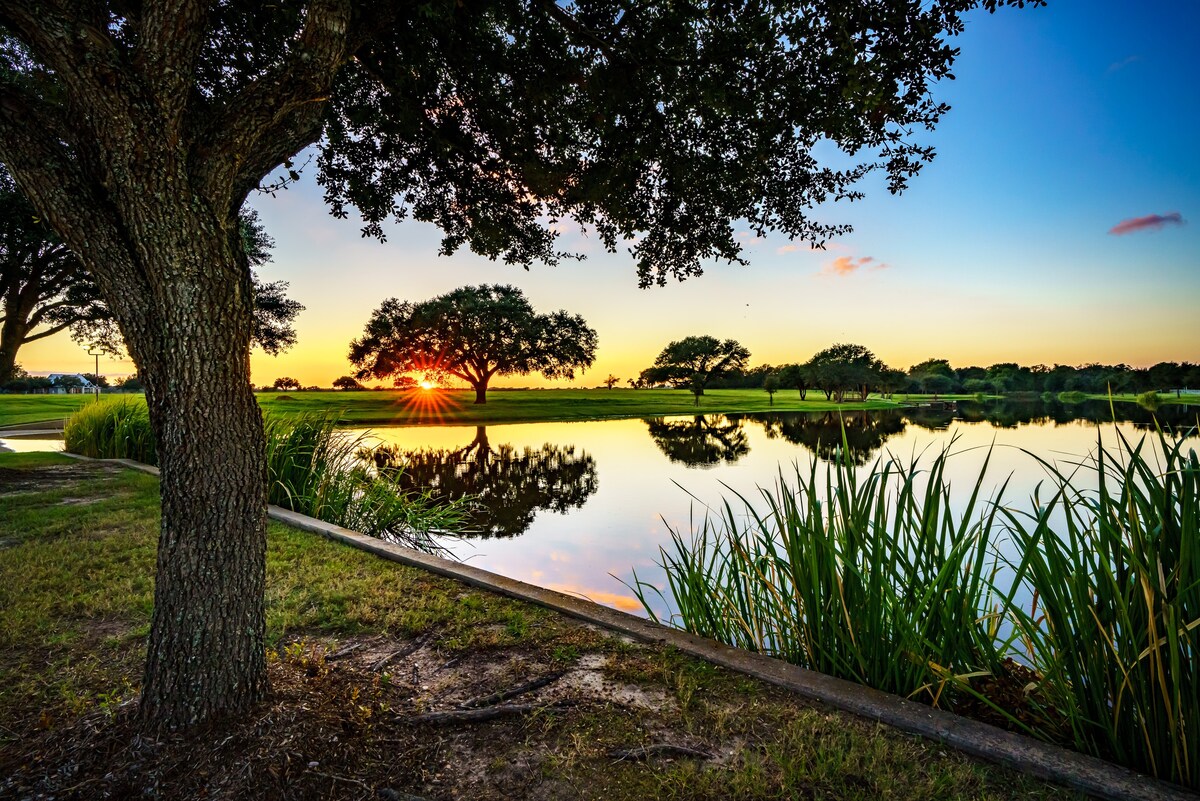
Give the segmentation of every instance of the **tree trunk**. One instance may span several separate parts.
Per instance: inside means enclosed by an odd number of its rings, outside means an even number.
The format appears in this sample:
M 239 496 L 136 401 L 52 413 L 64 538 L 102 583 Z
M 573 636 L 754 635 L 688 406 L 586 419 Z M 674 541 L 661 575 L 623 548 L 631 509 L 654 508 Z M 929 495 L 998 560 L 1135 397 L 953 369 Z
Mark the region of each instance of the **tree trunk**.
M 14 312 L 9 311 L 9 316 L 0 327 L 0 384 L 12 379 L 15 368 L 17 352 L 23 342 L 26 332 L 19 323 Z
M 264 644 L 265 621 L 266 477 L 263 419 L 248 382 L 252 295 L 248 266 L 212 218 L 175 209 L 176 215 L 164 214 L 158 230 L 171 232 L 145 244 L 159 274 L 171 275 L 149 299 L 122 308 L 122 329 L 144 383 L 160 461 L 162 513 L 154 603 L 141 704 L 142 723 L 150 730 L 174 729 L 245 711 L 264 697 L 267 687 Z
M 482 381 L 472 384 L 476 395 L 474 404 L 479 405 L 486 404 L 486 399 L 487 383 Z
M 262 419 L 244 371 L 232 370 L 226 360 L 215 358 L 188 377 L 171 381 L 171 373 L 182 365 L 166 365 L 164 370 L 139 371 L 156 375 L 146 386 L 171 386 L 165 398 L 159 391 L 149 401 L 158 441 L 174 445 L 160 449 L 162 520 L 159 542 L 154 606 L 141 704 L 143 719 L 152 729 L 176 728 L 248 709 L 263 697 L 266 687 L 264 642 L 265 524 L 265 464 Z

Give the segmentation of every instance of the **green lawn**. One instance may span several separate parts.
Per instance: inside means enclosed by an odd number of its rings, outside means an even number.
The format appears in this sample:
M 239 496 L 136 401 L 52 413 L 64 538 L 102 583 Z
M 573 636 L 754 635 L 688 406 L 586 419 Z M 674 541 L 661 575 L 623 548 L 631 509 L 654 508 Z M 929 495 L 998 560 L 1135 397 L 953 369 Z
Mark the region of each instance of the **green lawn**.
M 474 405 L 474 392 L 447 390 L 424 391 L 259 393 L 259 401 L 264 410 L 278 412 L 338 410 L 346 423 L 406 425 L 435 423 L 456 424 L 485 424 L 548 421 L 567 421 L 714 413 L 784 411 L 818 411 L 838 408 L 838 404 L 827 402 L 821 392 L 809 392 L 806 401 L 800 401 L 797 391 L 778 391 L 773 404 L 763 390 L 708 390 L 698 404 L 687 390 L 571 389 L 489 391 L 486 404 Z M 841 409 L 895 408 L 895 401 L 872 399 L 864 404 L 842 404 Z
M 772 402 L 763 390 L 709 390 L 696 406 L 694 397 L 685 390 L 573 389 L 541 389 L 537 390 L 496 390 L 489 392 L 486 405 L 474 405 L 474 392 L 452 390 L 263 392 L 256 395 L 263 410 L 274 414 L 337 413 L 346 425 L 489 424 L 631 418 L 708 413 L 731 413 L 879 409 L 929 401 L 931 396 L 897 395 L 889 401 L 873 396 L 865 403 L 848 401 L 840 405 L 827 401 L 821 391 L 809 391 L 804 402 L 795 390 L 780 390 Z M 90 400 L 90 396 L 68 395 L 0 395 L 0 427 L 62 419 Z M 1200 396 L 1161 396 L 1161 403 L 1200 404 Z M 943 395 L 940 400 L 974 399 L 974 395 Z M 1114 397 L 1117 402 L 1137 402 L 1134 394 Z M 1104 400 L 1106 396 L 1087 396 Z
M 59 420 L 64 420 L 86 403 L 92 402 L 94 396 L 81 394 L 67 395 L 26 395 L 4 394 L 0 396 L 0 428 L 32 423 Z
M 1160 405 L 1174 404 L 1185 405 L 1200 405 L 1200 394 L 1183 394 L 1178 396 L 1172 392 L 1170 393 L 1157 393 Z M 1112 396 L 1112 401 L 1119 402 L 1137 403 L 1138 394 L 1129 393 L 1127 394 L 1117 394 Z M 1110 396 L 1102 394 L 1087 395 L 1087 399 L 1107 401 Z
M 626 641 L 540 608 L 483 592 L 273 523 L 268 527 L 267 616 L 272 698 L 247 719 L 170 737 L 149 747 L 138 746 L 133 712 L 151 609 L 158 513 L 157 478 L 104 463 L 81 462 L 50 454 L 0 454 L 0 777 L 0 795 L 76 798 L 153 796 L 164 799 L 209 797 L 332 798 L 426 797 L 607 799 L 926 799 L 937 801 L 1070 797 L 1049 785 L 960 755 L 951 749 L 799 701 L 788 693 L 666 649 Z M 517 698 L 537 708 L 526 715 L 487 722 L 424 726 L 414 717 L 552 673 L 564 674 L 546 689 Z M 662 743 L 690 748 L 710 756 L 615 759 L 614 751 Z
M 454 424 L 488 424 L 545 421 L 563 421 L 660 416 L 685 414 L 778 411 L 819 411 L 839 408 L 838 404 L 825 401 L 823 393 L 809 391 L 807 401 L 800 401 L 796 390 L 778 392 L 773 405 L 763 390 L 709 390 L 696 406 L 694 397 L 685 390 L 560 389 L 556 390 L 489 391 L 486 405 L 474 405 L 474 392 L 453 390 L 258 392 L 259 403 L 266 412 L 288 414 L 336 412 L 345 423 L 379 425 Z M 89 399 L 76 396 L 36 396 L 0 395 L 0 427 L 32 422 L 64 418 Z M 846 402 L 842 409 L 893 408 L 898 402 L 873 399 L 864 404 Z

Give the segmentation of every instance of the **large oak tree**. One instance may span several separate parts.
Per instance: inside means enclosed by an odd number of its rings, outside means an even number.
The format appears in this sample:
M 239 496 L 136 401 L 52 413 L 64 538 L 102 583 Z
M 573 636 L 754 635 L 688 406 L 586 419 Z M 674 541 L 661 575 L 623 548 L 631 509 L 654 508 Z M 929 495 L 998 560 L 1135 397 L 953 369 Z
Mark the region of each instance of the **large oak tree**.
M 4 169 L 0 167 L 0 385 L 15 375 L 17 354 L 22 346 L 67 330 L 77 343 L 121 356 L 123 349 L 120 331 L 97 286 L 81 262 L 38 215 Z M 275 356 L 295 344 L 294 320 L 304 306 L 286 295 L 288 281 L 263 282 L 252 272 L 254 303 L 252 344 Z M 271 261 L 274 244 L 253 209 L 245 209 L 240 216 L 241 244 L 252 269 Z
M 710 382 L 726 372 L 742 371 L 746 368 L 750 354 L 749 350 L 733 339 L 722 340 L 706 335 L 686 337 L 670 343 L 660 352 L 652 366 L 642 371 L 641 376 L 644 381 L 651 384 L 666 382 L 678 388 L 690 388 L 699 396 Z
M 525 375 L 536 372 L 548 378 L 574 378 L 574 369 L 590 367 L 595 357 L 597 335 L 580 316 L 561 311 L 538 315 L 518 288 L 504 285 L 464 286 L 426 301 L 414 303 L 393 298 L 385 300 L 367 322 L 363 336 L 351 343 L 349 359 L 358 369 L 358 379 L 393 377 L 416 371 L 440 378 L 450 376 L 466 382 L 476 391 L 475 404 L 486 404 L 486 390 L 495 375 Z
M 82 265 L 45 224 L 37 220 L 35 212 L 4 170 L 0 168 L 0 385 L 16 376 L 16 358 L 22 345 L 52 336 L 62 331 L 100 321 L 109 316 L 95 284 L 91 281 Z
M 248 385 L 253 296 L 249 265 L 238 241 L 237 213 L 250 191 L 304 147 L 318 143 L 320 178 L 335 214 L 361 211 L 368 234 L 382 236 L 388 218 L 410 216 L 440 225 L 447 254 L 462 246 L 516 264 L 557 261 L 555 223 L 572 216 L 613 250 L 628 241 L 643 285 L 698 273 L 704 260 L 743 261 L 733 224 L 819 242 L 848 229 L 813 216 L 814 204 L 857 195 L 856 182 L 878 169 L 897 192 L 933 153 L 917 138 L 947 111 L 930 93 L 934 82 L 949 75 L 956 51 L 946 38 L 962 29 L 964 12 L 1022 0 L 813 0 L 809 2 L 655 3 L 626 0 L 433 0 L 417 4 L 332 0 L 263 3 L 249 0 L 0 0 L 0 162 L 97 282 L 144 381 L 161 460 L 162 519 L 154 607 L 140 710 L 148 727 L 179 726 L 246 709 L 267 690 L 264 651 L 265 480 L 263 422 Z M 851 157 L 841 170 L 820 164 L 814 153 L 832 143 Z

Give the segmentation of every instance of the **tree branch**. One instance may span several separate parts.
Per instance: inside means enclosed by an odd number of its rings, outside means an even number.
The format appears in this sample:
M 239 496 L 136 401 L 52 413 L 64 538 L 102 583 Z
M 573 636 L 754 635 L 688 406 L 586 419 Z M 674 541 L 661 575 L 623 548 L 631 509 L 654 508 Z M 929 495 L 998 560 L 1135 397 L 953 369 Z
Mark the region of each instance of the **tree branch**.
M 73 85 L 72 101 L 80 105 L 76 110 L 91 119 L 113 122 L 120 118 L 116 111 L 129 105 L 128 92 L 137 85 L 129 79 L 124 58 L 106 31 L 83 18 L 71 15 L 49 3 L 29 3 L 25 0 L 0 0 L 0 26 L 8 28 L 34 53 L 43 66 L 53 71 L 65 84 Z M 96 124 L 93 129 L 98 133 L 106 128 Z
M 134 60 L 139 72 L 158 100 L 172 133 L 178 133 L 195 78 L 195 66 L 204 45 L 210 3 L 199 0 L 160 0 L 144 4 L 140 22 L 139 50 Z
M 585 26 L 566 10 L 553 0 L 548 0 L 542 4 L 549 17 L 555 20 L 566 31 L 582 42 L 592 46 L 602 53 L 611 64 L 624 64 L 628 61 L 617 52 L 612 43 L 607 41 L 598 34 Z
M 312 0 L 307 10 L 305 25 L 287 59 L 248 85 L 221 108 L 196 109 L 191 140 L 198 144 L 195 163 L 204 195 L 214 202 L 238 204 L 267 173 L 290 155 L 314 141 L 319 133 L 319 123 L 334 75 L 347 58 L 352 9 L 349 0 Z
M 124 227 L 105 189 L 85 174 L 81 157 L 69 149 L 74 141 L 56 112 L 13 84 L 0 81 L 0 158 L 19 187 L 73 252 L 88 254 L 88 270 L 107 299 L 130 294 L 130 287 L 142 287 L 134 296 L 152 297 L 148 280 L 124 246 Z
M 23 342 L 27 343 L 51 336 L 67 328 L 71 325 L 71 322 L 64 322 L 53 327 L 45 331 L 24 338 Z
M 48 312 L 52 311 L 57 308 L 60 308 L 71 305 L 70 301 L 65 300 L 62 300 L 47 304 L 36 309 L 28 319 L 28 325 L 31 327 L 38 325 Z
M 8 168 L 18 186 L 73 250 L 81 251 L 87 243 L 89 235 L 97 234 L 95 219 L 104 207 L 90 183 L 84 176 L 78 161 L 62 144 L 70 138 L 55 110 L 27 92 L 9 83 L 0 82 L 0 159 Z M 74 237 L 63 232 L 78 232 Z

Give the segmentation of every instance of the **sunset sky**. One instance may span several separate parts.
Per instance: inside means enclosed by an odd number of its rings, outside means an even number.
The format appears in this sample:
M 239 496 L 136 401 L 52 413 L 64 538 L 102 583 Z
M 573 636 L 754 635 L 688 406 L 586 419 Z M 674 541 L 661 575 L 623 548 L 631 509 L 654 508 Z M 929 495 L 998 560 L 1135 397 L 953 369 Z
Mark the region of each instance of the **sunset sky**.
M 832 342 L 860 342 L 900 369 L 930 357 L 947 358 L 954 364 L 1122 362 L 1145 366 L 1161 360 L 1200 360 L 1200 52 L 1200 1 L 1172 0 L 1120 3 L 1110 0 L 1051 0 L 1049 7 L 974 14 L 956 43 L 963 50 L 954 70 L 957 80 L 940 84 L 935 93 L 954 107 L 937 132 L 924 137 L 939 154 L 901 197 L 889 196 L 879 179 L 866 183 L 867 200 L 827 205 L 814 212 L 825 222 L 851 223 L 856 229 L 821 252 L 790 244 L 784 235 L 757 241 L 746 231 L 748 268 L 713 264 L 701 278 L 640 291 L 629 254 L 606 254 L 594 239 L 568 233 L 561 242 L 588 259 L 526 271 L 464 253 L 438 258 L 439 233 L 433 226 L 409 222 L 393 227 L 386 244 L 360 238 L 358 223 L 329 217 L 310 167 L 296 188 L 252 199 L 277 247 L 263 278 L 291 281 L 290 295 L 308 307 L 298 320 L 298 345 L 279 358 L 253 354 L 253 381 L 265 384 L 284 374 L 322 387 L 351 370 L 345 353 L 378 303 L 389 295 L 418 301 L 469 283 L 511 283 L 521 287 L 539 312 L 562 308 L 582 315 L 600 334 L 597 362 L 572 384 L 592 387 L 608 375 L 635 377 L 668 341 L 697 333 L 736 338 L 752 351 L 751 364 L 802 361 Z M 64 334 L 23 347 L 18 359 L 30 372 L 91 371 L 92 359 Z M 134 371 L 131 363 L 101 358 L 101 373 L 121 375 Z M 551 384 L 533 375 L 495 382 L 499 386 Z

